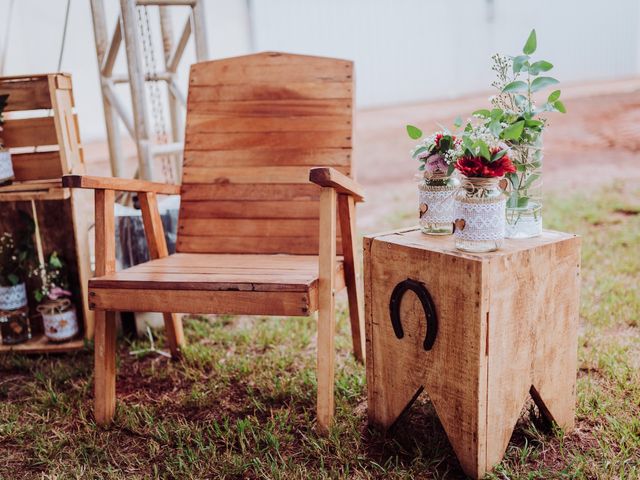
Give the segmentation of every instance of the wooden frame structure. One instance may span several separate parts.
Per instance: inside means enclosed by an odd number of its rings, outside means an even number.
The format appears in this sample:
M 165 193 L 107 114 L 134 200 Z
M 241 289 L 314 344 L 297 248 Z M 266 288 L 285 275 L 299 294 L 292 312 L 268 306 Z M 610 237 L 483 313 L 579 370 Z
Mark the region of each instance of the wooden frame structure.
M 193 36 L 195 45 L 197 62 L 208 59 L 203 0 L 120 0 L 120 13 L 113 32 L 109 38 L 103 0 L 91 0 L 91 7 L 105 118 L 112 174 L 118 177 L 124 176 L 124 161 L 121 143 L 119 122 L 123 124 L 136 145 L 139 162 L 139 177 L 148 180 L 154 180 L 152 165 L 155 156 L 183 153 L 183 113 L 186 106 L 186 99 L 176 82 L 176 73 L 189 39 Z M 162 71 L 145 73 L 143 61 L 144 47 L 153 49 L 153 45 L 144 44 L 137 27 L 136 9 L 158 5 L 163 48 Z M 171 143 L 158 145 L 152 135 L 149 112 L 146 100 L 145 83 L 163 81 L 167 86 L 171 128 L 170 135 Z M 173 6 L 190 7 L 189 16 L 176 42 L 173 37 L 169 9 Z M 114 88 L 120 83 L 127 83 L 130 88 L 132 117 Z M 127 74 L 113 73 L 117 55 L 124 42 L 127 61 Z
M 363 310 L 356 272 L 355 203 L 365 198 L 361 188 L 352 178 L 351 146 L 352 128 L 353 65 L 350 61 L 276 53 L 264 53 L 192 65 L 191 69 L 185 145 L 185 164 L 181 187 L 141 181 L 77 176 L 63 178 L 67 187 L 95 189 L 96 214 L 96 277 L 89 282 L 90 305 L 96 314 L 95 355 L 95 412 L 97 423 L 106 424 L 112 419 L 115 407 L 115 311 L 163 311 L 172 355 L 177 356 L 183 341 L 182 324 L 174 312 L 306 316 L 318 311 L 318 427 L 327 431 L 333 417 L 335 308 L 335 293 L 347 286 L 355 357 L 364 362 Z M 115 273 L 114 218 L 114 191 L 135 191 L 140 195 L 144 226 L 152 260 Z M 181 203 L 176 254 L 168 256 L 155 195 L 181 193 Z
M 90 277 L 90 265 L 88 239 L 88 211 L 81 210 L 86 203 L 86 194 L 62 186 L 61 175 L 84 172 L 84 162 L 73 98 L 71 78 L 69 74 L 56 73 L 52 74 L 6 77 L 0 77 L 0 95 L 8 94 L 7 114 L 2 135 L 5 146 L 11 150 L 15 178 L 12 184 L 0 188 L 0 226 L 2 231 L 14 233 L 18 226 L 18 211 L 22 210 L 32 216 L 37 226 L 35 239 L 41 263 L 44 263 L 43 252 L 59 251 L 68 264 L 71 284 L 80 286 L 73 298 L 84 337 L 88 339 L 93 336 L 93 314 L 88 307 L 87 296 L 87 283 Z M 33 340 L 17 345 L 0 345 L 0 352 L 8 350 L 33 353 L 65 351 L 83 348 L 84 342 L 81 338 L 58 344 L 49 342 L 39 331 L 35 331 Z

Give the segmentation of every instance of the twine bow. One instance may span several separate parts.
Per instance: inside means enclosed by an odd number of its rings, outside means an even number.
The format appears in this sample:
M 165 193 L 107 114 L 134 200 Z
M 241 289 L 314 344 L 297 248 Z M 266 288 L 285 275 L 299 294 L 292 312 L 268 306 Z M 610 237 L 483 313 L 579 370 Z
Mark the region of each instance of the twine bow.
M 71 305 L 71 301 L 65 297 L 60 299 L 47 301 L 47 302 L 37 306 L 36 309 L 40 314 L 54 315 L 66 311 Z

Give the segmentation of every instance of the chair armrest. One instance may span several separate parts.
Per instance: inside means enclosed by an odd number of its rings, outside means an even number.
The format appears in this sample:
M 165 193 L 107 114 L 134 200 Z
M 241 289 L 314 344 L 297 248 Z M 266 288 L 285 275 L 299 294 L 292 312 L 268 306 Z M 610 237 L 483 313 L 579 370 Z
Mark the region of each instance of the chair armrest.
M 327 167 L 318 167 L 310 169 L 309 180 L 314 183 L 322 187 L 330 187 L 335 189 L 338 193 L 350 195 L 358 202 L 364 202 L 364 189 L 357 182 L 333 168 Z
M 180 193 L 180 186 L 134 179 L 128 179 L 113 177 L 103 177 L 80 175 L 64 175 L 62 178 L 62 186 L 70 188 L 78 188 L 100 190 L 109 190 L 141 193 L 146 192 L 159 194 L 172 195 Z

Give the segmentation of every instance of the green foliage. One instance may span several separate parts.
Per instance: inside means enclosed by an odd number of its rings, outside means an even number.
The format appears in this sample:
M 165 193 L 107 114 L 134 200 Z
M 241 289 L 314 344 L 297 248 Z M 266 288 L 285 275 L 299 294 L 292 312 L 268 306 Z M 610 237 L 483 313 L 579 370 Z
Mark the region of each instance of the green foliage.
M 408 134 L 411 139 L 416 140 L 422 137 L 423 133 L 420 129 L 412 125 L 406 125 L 406 129 Z
M 530 33 L 530 34 L 523 48 L 523 53 L 526 55 L 530 55 L 534 53 L 537 47 L 537 43 L 536 32 L 534 28 Z

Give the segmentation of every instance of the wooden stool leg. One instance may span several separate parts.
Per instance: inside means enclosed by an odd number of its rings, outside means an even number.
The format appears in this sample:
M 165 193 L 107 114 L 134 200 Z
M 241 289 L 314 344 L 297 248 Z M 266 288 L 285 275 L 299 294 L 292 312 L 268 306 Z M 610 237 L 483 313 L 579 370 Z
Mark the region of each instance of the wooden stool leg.
M 173 359 L 178 359 L 181 355 L 181 347 L 185 344 L 184 337 L 183 326 L 181 317 L 177 314 L 169 313 L 163 313 L 165 330 L 170 351 Z
M 115 312 L 103 311 L 95 311 L 95 335 L 94 340 L 95 350 L 94 355 L 95 367 L 94 384 L 94 413 L 96 421 L 99 425 L 106 425 L 112 421 L 115 412 L 116 396 L 115 382 L 116 376 L 116 325 Z
M 355 203 L 353 197 L 349 195 L 341 194 L 338 197 L 338 206 L 343 245 L 345 283 L 346 283 L 349 306 L 349 313 L 350 317 L 352 338 L 355 358 L 363 364 L 365 360 L 364 311 L 362 295 L 360 294 L 359 283 L 357 278 L 356 259 L 358 258 L 355 237 Z
M 320 204 L 319 287 L 318 291 L 319 299 L 317 349 L 317 407 L 318 427 L 320 431 L 327 432 L 333 419 L 334 409 L 334 372 L 335 350 L 334 342 L 335 334 L 335 281 L 336 259 L 336 193 L 333 188 L 323 187 L 321 191 Z

